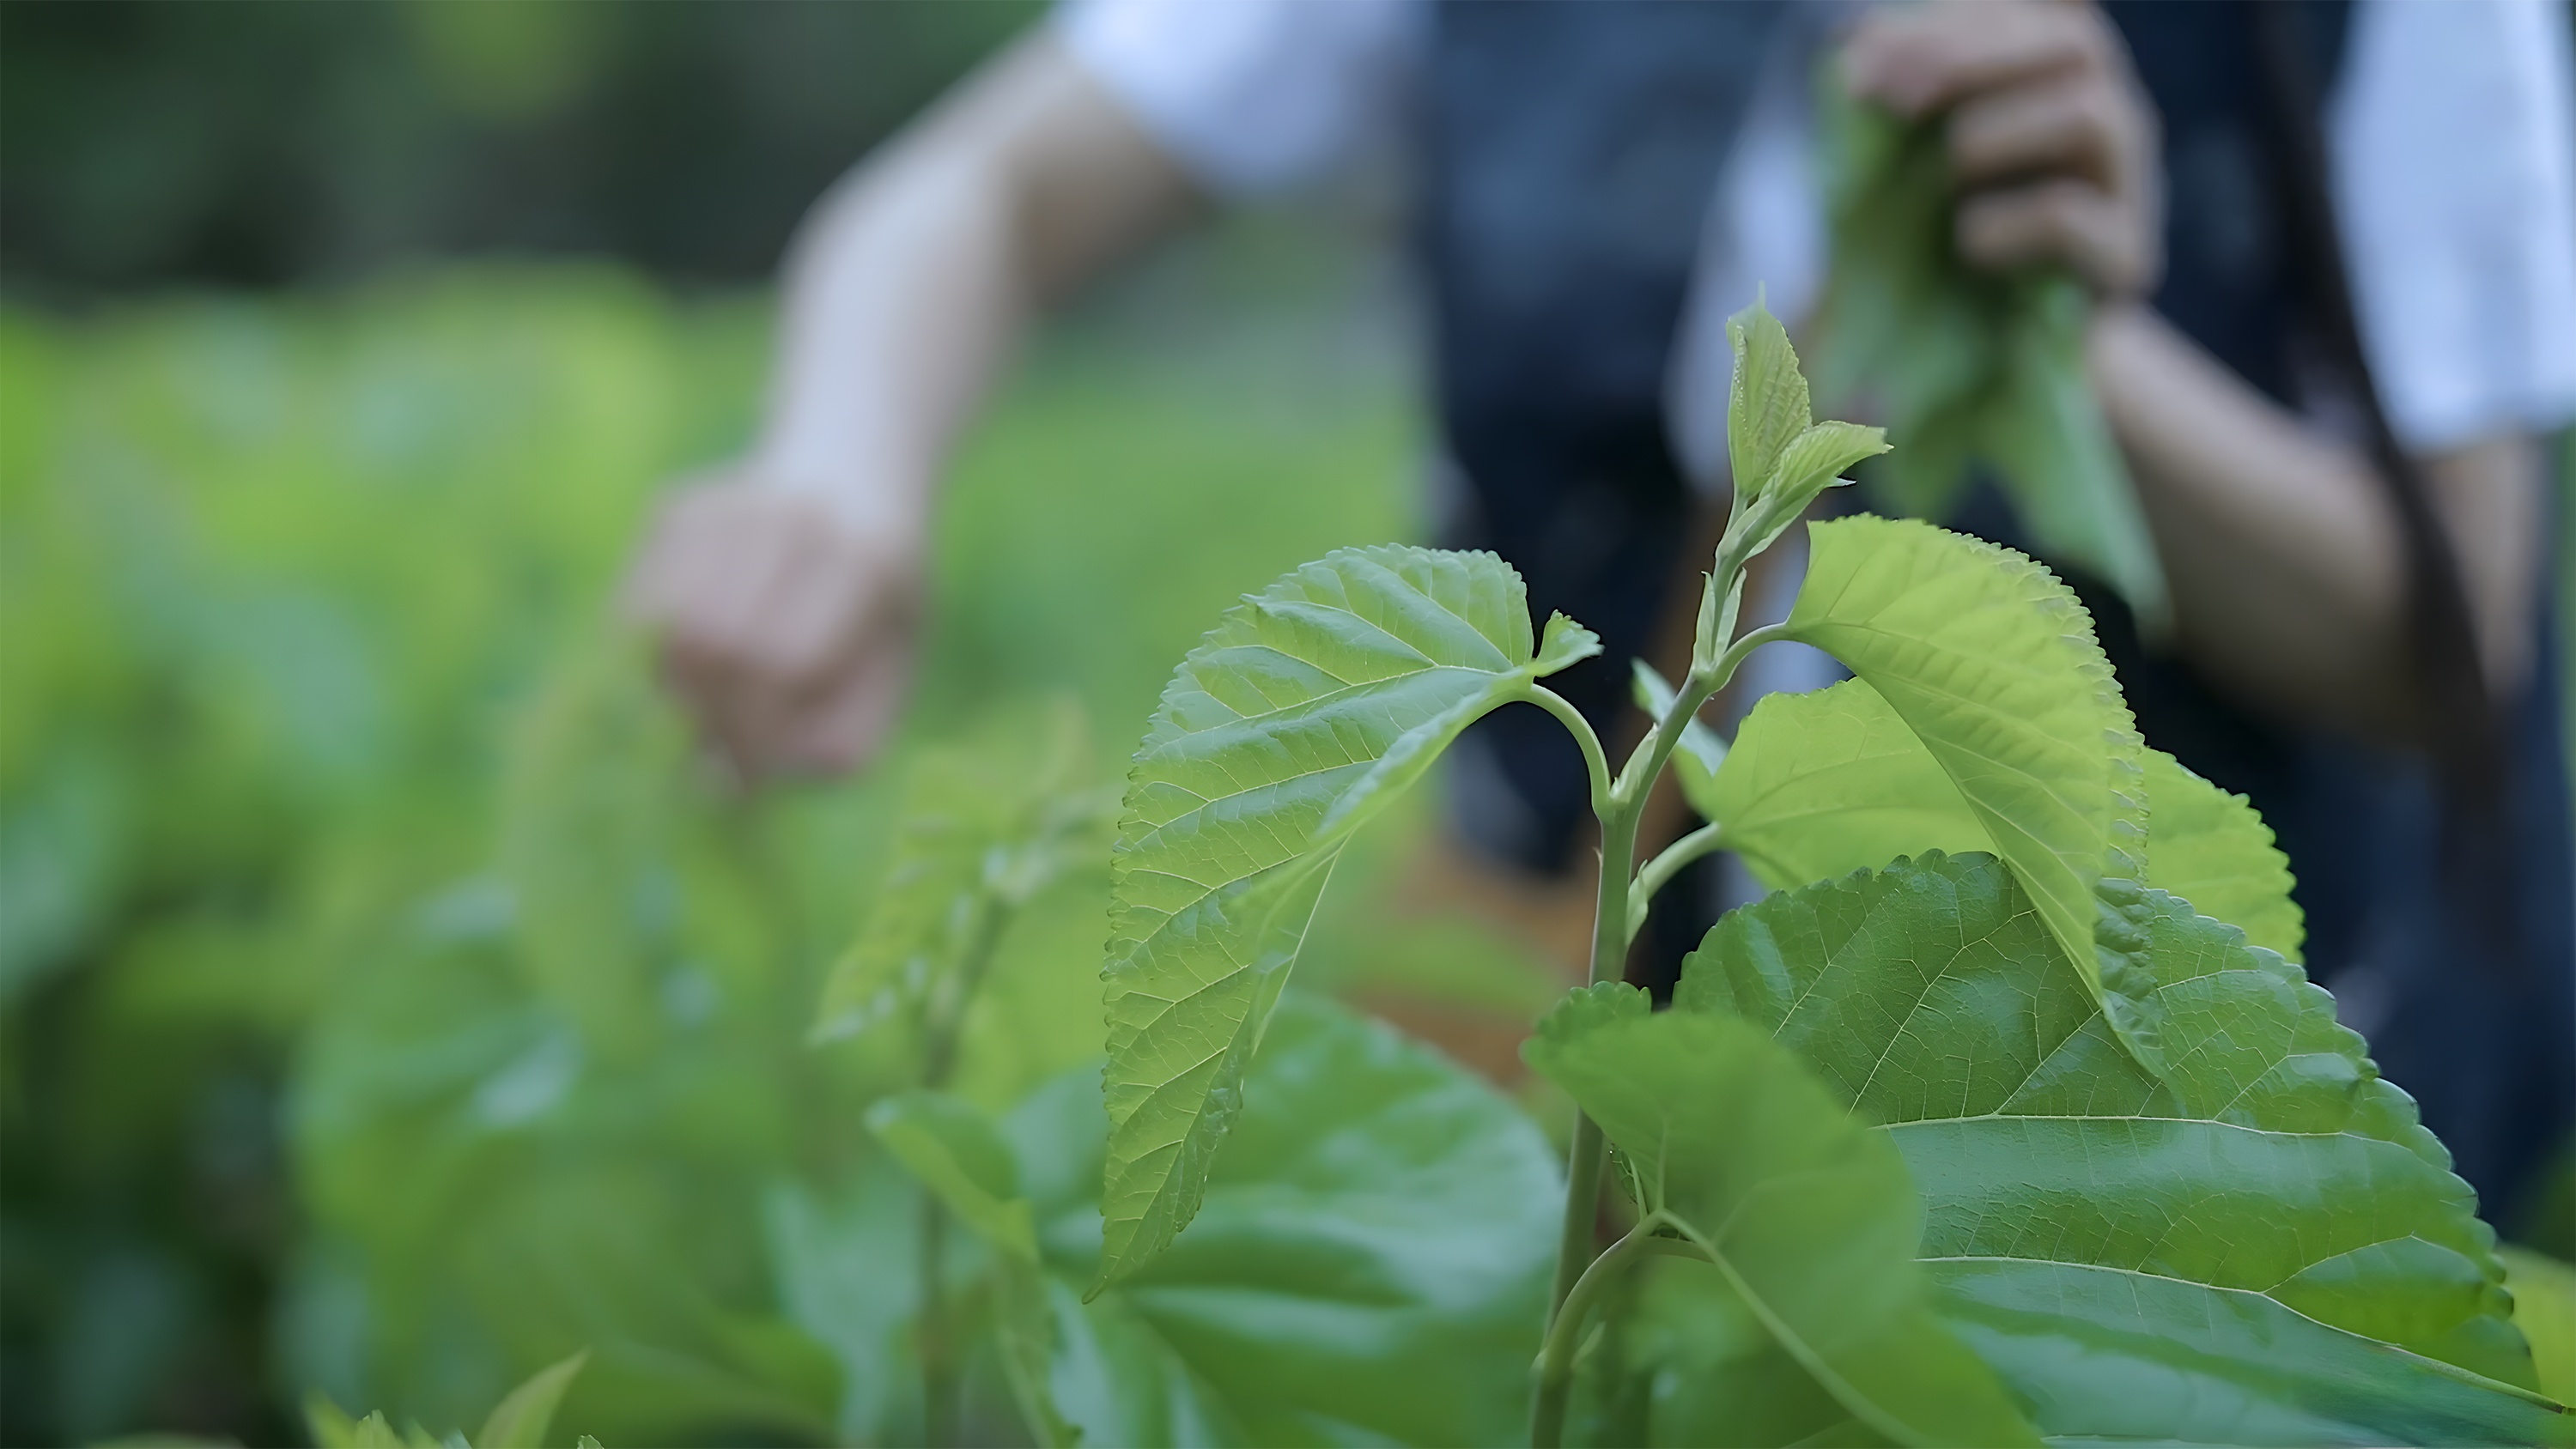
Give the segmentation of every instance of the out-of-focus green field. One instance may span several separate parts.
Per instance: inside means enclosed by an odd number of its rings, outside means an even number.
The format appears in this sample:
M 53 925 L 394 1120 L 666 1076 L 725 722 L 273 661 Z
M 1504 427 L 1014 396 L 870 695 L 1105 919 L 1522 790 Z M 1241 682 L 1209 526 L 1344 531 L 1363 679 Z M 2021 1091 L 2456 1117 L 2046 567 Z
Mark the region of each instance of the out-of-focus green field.
M 1350 272 L 1260 239 L 1171 257 L 1046 337 L 964 453 L 939 526 L 933 634 L 917 702 L 889 759 L 858 780 L 738 802 L 701 770 L 610 605 L 622 558 L 664 481 L 723 459 L 747 437 L 765 364 L 765 298 L 676 298 L 618 271 L 570 267 L 434 270 L 322 295 L 137 303 L 76 320 L 0 312 L 0 1345 L 0 1440 L 27 1444 L 175 1428 L 286 1443 L 308 1390 L 446 1426 L 472 1423 L 507 1384 L 579 1346 L 594 1356 L 557 1422 L 620 1442 L 869 1438 L 899 1420 L 903 1384 L 881 1380 L 901 1292 L 873 1283 L 890 1209 L 852 1166 L 872 1068 L 806 1049 L 816 981 L 866 903 L 906 761 L 927 745 L 997 735 L 1066 694 L 1085 707 L 1109 779 L 1176 660 L 1234 597 L 1339 544 L 1417 536 L 1415 420 L 1396 351 Z M 1045 900 L 1010 939 L 970 1033 L 964 1090 L 997 1103 L 1097 1052 L 1104 871 Z

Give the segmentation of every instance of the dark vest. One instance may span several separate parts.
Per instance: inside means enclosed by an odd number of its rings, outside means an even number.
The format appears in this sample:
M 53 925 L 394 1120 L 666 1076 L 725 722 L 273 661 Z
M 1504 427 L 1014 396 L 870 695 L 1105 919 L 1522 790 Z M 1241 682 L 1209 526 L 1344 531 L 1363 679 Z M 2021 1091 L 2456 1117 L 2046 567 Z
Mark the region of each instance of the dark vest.
M 1607 739 L 1615 736 L 1628 658 L 1647 652 L 1690 537 L 1692 504 L 1666 442 L 1662 386 L 1706 204 L 1783 8 L 1771 4 L 1529 3 L 1438 5 L 1427 66 L 1421 254 L 1433 301 L 1438 406 L 1460 497 L 1451 541 L 1496 550 L 1528 579 L 1534 615 L 1561 608 L 1603 634 L 1605 654 L 1558 682 Z M 2075 577 L 2148 740 L 2259 807 L 2291 859 L 2310 929 L 2309 969 L 2348 998 L 2388 1076 L 2409 1088 L 2491 1206 L 2512 1202 L 2576 1109 L 2576 867 L 2554 674 L 2548 667 L 2514 714 L 2514 961 L 2480 960 L 2479 933 L 2437 887 L 2441 805 L 2422 764 L 2272 727 L 2206 689 L 2186 663 L 2148 651 L 2115 597 Z M 2305 306 L 2284 217 L 2263 69 L 2245 4 L 2107 3 L 2161 117 L 2168 192 L 2167 271 L 2154 303 L 2166 318 L 2267 395 L 2294 406 Z M 1461 826 L 1489 851 L 1534 869 L 1562 869 L 1588 806 L 1580 757 L 1537 710 L 1506 710 L 1476 727 L 1461 749 Z M 2309 0 L 2299 17 L 2319 75 L 2338 61 L 2349 6 Z M 2009 544 L 2021 533 L 1999 493 L 1984 488 L 1954 525 Z

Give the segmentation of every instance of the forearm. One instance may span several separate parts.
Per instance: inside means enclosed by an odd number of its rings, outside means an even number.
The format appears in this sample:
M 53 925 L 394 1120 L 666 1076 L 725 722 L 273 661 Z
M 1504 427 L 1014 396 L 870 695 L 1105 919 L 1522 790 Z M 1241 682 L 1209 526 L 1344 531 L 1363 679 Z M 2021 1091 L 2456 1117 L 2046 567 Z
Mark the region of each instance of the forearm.
M 2405 606 L 2407 575 L 2400 525 L 2363 453 L 2308 430 L 2143 306 L 2115 306 L 2099 313 L 2087 352 L 2095 385 L 2131 468 L 2172 589 L 2179 645 L 2217 685 L 2266 713 L 2348 732 L 2403 739 L 2415 733 Z
M 842 515 L 865 526 L 917 530 L 926 514 L 932 484 L 954 442 L 1009 359 L 1028 320 L 1041 305 L 1169 226 L 1188 209 L 1190 194 L 1180 175 L 1043 32 L 1002 57 L 831 190 L 799 229 L 783 277 L 779 355 L 757 460 L 766 476 L 828 496 Z
M 2386 484 L 2358 447 L 2320 437 L 2141 306 L 2106 307 L 2098 316 L 2087 353 L 2096 388 L 2127 456 L 2171 584 L 2181 647 L 2213 681 L 2254 707 L 2304 725 L 2405 744 L 2424 737 L 2423 691 L 2409 627 L 2407 550 Z M 2532 672 L 2534 605 L 2542 571 L 2546 484 L 2537 443 L 2522 434 L 2505 434 L 2428 457 L 2421 464 L 2433 511 L 2459 567 L 2489 690 L 2500 699 L 2515 695 Z

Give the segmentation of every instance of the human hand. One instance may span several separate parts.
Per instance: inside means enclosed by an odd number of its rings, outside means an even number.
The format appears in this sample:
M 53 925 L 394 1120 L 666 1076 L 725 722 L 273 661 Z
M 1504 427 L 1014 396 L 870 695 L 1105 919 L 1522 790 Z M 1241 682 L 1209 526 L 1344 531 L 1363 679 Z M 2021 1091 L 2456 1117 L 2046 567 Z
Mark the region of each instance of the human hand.
M 2099 295 L 2124 300 L 2152 291 L 2162 270 L 2163 193 L 2156 112 L 2138 83 L 2117 30 L 2093 5 L 2062 0 L 1933 0 L 1876 10 L 1855 27 L 1841 49 L 1842 72 L 1853 93 L 1911 120 L 1946 111 L 1948 155 L 1961 192 L 1954 224 L 1958 251 L 1972 264 L 1998 272 L 2036 264 L 2067 265 Z
M 917 530 L 859 525 L 818 495 L 785 487 L 748 469 L 686 485 L 668 501 L 632 568 L 625 593 L 629 612 L 659 636 L 665 681 L 697 720 L 708 740 L 743 782 L 784 774 L 838 772 L 865 762 L 885 741 L 909 686 L 921 619 L 923 543 Z

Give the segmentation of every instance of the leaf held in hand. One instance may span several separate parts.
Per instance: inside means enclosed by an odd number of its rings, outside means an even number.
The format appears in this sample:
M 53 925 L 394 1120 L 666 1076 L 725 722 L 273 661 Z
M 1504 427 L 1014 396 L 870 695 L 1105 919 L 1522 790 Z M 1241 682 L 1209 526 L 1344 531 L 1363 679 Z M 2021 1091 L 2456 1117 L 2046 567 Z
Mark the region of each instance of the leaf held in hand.
M 1952 244 L 1956 196 L 1939 122 L 1906 123 L 1828 84 L 1827 146 L 1832 240 L 1827 284 L 1815 320 L 1822 395 L 1835 407 L 1865 393 L 1877 399 L 1904 449 L 1869 480 L 1881 506 L 1940 521 L 1959 504 L 1974 466 L 1984 462 L 2012 501 L 2038 552 L 2111 584 L 2151 632 L 2165 627 L 2170 612 L 2166 582 L 2135 489 L 2087 377 L 2083 347 L 2091 305 L 2079 282 L 2059 272 L 1995 277 L 1969 268 Z
M 986 931 L 1104 846 L 1114 802 L 1086 778 L 1091 749 L 1079 708 L 1060 701 L 1036 739 L 929 750 L 911 764 L 891 867 L 859 935 L 827 976 L 812 1037 L 819 1043 L 847 1040 L 917 1017 L 975 952 L 991 945 Z

